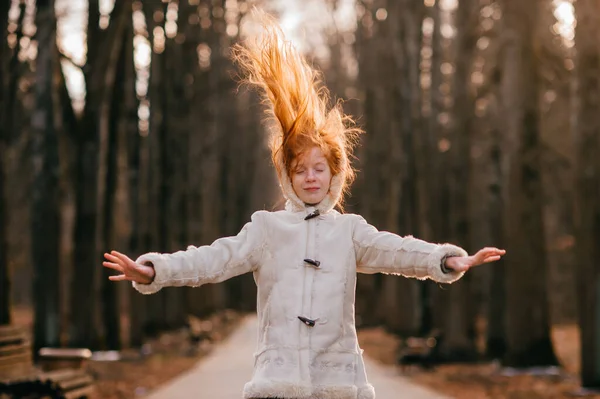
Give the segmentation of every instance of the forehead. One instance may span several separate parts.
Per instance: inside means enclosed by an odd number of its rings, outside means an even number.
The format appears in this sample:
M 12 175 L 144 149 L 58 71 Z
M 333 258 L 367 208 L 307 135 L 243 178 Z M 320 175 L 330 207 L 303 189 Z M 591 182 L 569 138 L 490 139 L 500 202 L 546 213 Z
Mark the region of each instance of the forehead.
M 306 151 L 299 155 L 295 161 L 299 164 L 307 164 L 326 163 L 327 160 L 321 149 L 317 147 L 312 147 L 311 149 Z

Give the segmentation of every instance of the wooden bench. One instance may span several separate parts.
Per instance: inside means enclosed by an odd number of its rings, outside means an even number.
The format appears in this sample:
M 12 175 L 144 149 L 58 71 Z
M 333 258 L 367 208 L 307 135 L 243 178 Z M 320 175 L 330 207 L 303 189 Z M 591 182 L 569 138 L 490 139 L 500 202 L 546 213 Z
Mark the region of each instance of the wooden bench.
M 5 395 L 13 398 L 36 397 L 47 397 L 59 399 L 71 399 L 92 398 L 95 392 L 94 379 L 82 369 L 83 362 L 91 357 L 91 352 L 87 349 L 47 348 L 40 350 L 40 363 L 43 367 L 42 371 L 33 365 L 31 349 L 31 343 L 26 330 L 15 326 L 0 326 L 0 396 Z
M 38 354 L 39 356 L 38 362 L 44 371 L 49 371 L 63 369 L 65 368 L 70 369 L 80 369 L 84 367 L 86 361 L 90 359 L 93 353 L 87 348 L 41 348 Z

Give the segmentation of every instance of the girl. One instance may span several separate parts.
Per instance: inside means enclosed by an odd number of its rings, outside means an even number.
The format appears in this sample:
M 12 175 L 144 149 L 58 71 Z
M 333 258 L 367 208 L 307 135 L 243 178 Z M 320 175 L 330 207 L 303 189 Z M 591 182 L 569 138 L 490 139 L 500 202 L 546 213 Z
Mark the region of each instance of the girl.
M 319 75 L 289 43 L 284 42 L 281 30 L 273 20 L 263 14 L 259 16 L 265 32 L 262 37 L 234 47 L 234 58 L 241 66 L 245 82 L 260 89 L 273 122 L 270 148 L 282 191 L 287 200 L 285 210 L 276 212 L 257 211 L 237 236 L 218 239 L 210 246 L 193 247 L 171 254 L 150 253 L 142 255 L 135 261 L 116 251 L 106 254 L 103 265 L 122 274 L 109 277 L 113 281 L 130 280 L 138 291 L 144 294 L 154 293 L 166 286 L 194 286 L 221 282 L 243 273 L 252 272 L 258 288 L 257 309 L 259 324 L 259 336 L 252 379 L 244 387 L 243 398 L 374 399 L 375 391 L 367 379 L 355 327 L 354 309 L 356 273 L 384 273 L 448 283 L 456 281 L 471 267 L 498 260 L 506 251 L 488 247 L 470 256 L 461 248 L 448 244 L 440 245 L 377 230 L 358 215 L 341 213 L 343 197 L 355 175 L 349 160 L 359 132 L 338 105 L 328 110 L 328 91 L 320 84 Z

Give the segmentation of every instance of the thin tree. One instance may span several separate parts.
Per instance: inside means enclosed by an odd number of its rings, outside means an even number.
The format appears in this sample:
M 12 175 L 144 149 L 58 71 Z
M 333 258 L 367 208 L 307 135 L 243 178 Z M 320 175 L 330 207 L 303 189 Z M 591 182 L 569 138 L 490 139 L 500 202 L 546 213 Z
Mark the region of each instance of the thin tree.
M 0 4 L 0 104 L 2 104 L 0 111 L 0 324 L 9 324 L 11 320 L 10 309 L 10 275 L 7 252 L 8 248 L 7 225 L 8 221 L 6 216 L 8 212 L 5 195 L 5 156 L 7 133 L 5 129 L 6 117 L 6 108 L 5 104 L 6 94 L 6 86 L 5 81 L 11 77 L 6 74 L 6 60 L 9 55 L 9 49 L 7 43 L 7 34 L 8 14 L 10 3 L 5 1 Z
M 34 346 L 36 350 L 43 346 L 59 346 L 60 318 L 59 280 L 60 275 L 59 244 L 60 217 L 58 183 L 59 179 L 58 144 L 57 133 L 54 126 L 54 111 L 53 80 L 58 71 L 58 50 L 56 44 L 56 20 L 53 0 L 38 0 L 36 17 L 38 50 L 36 65 L 35 105 L 32 115 L 32 157 L 34 168 L 31 209 L 32 259 L 34 270 Z
M 579 268 L 579 319 L 581 331 L 581 379 L 583 387 L 600 388 L 600 348 L 598 322 L 600 318 L 599 310 L 600 290 L 597 282 L 600 275 L 600 266 L 598 262 L 600 255 L 600 176 L 600 118 L 598 112 L 600 104 L 600 49 L 598 45 L 600 38 L 600 3 L 596 0 L 578 0 L 575 4 L 577 21 L 576 34 L 576 63 L 577 111 L 574 130 L 576 144 L 575 189 L 576 194 L 575 211 L 577 225 L 576 232 L 576 251 Z
M 469 228 L 468 195 L 470 188 L 470 158 L 472 119 L 474 115 L 474 100 L 470 92 L 471 84 L 471 68 L 477 39 L 476 35 L 478 6 L 477 1 L 471 0 L 461 0 L 456 11 L 456 33 L 452 42 L 454 65 L 455 69 L 452 78 L 452 105 L 449 111 L 452 117 L 443 142 L 447 141 L 449 147 L 446 152 L 444 172 L 445 178 L 443 184 L 447 187 L 448 199 L 448 237 L 444 237 L 444 241 L 457 242 L 464 246 L 468 245 L 470 232 Z M 442 345 L 443 352 L 452 358 L 471 359 L 475 357 L 474 326 L 474 302 L 470 296 L 471 273 L 446 290 L 448 298 L 443 312 L 446 316 L 443 323 L 444 338 Z
M 128 250 L 126 246 L 127 242 L 125 203 L 127 196 L 123 179 L 126 174 L 127 148 L 125 144 L 127 137 L 127 132 L 124 126 L 132 110 L 124 107 L 123 100 L 127 95 L 127 90 L 133 90 L 132 86 L 127 86 L 124 80 L 129 59 L 133 57 L 133 40 L 132 9 L 130 1 L 123 1 L 123 7 L 113 12 L 113 16 L 118 32 L 113 46 L 110 53 L 109 73 L 105 74 L 105 93 L 101 108 L 105 110 L 101 115 L 102 120 L 100 125 L 107 131 L 101 131 L 101 137 L 106 137 L 106 150 L 101 152 L 108 157 L 103 161 L 106 165 L 105 185 L 101 226 L 103 247 L 108 248 L 119 248 L 123 251 Z M 101 282 L 103 317 L 103 325 L 106 332 L 106 346 L 110 349 L 121 349 L 120 334 L 121 306 L 119 286 L 109 283 L 107 269 Z
M 514 367 L 525 367 L 557 364 L 550 337 L 550 325 L 547 292 L 547 267 L 542 210 L 542 192 L 540 167 L 539 90 L 540 81 L 538 60 L 536 56 L 536 23 L 540 10 L 539 1 L 503 0 L 504 9 L 502 99 L 506 125 L 504 132 L 503 150 L 505 209 L 507 257 L 506 261 L 507 317 L 507 352 L 504 359 L 506 365 Z
M 74 270 L 72 282 L 71 319 L 69 331 L 69 345 L 74 346 L 91 347 L 99 345 L 102 329 L 100 324 L 98 296 L 100 271 L 97 266 L 101 261 L 101 223 L 103 219 L 106 165 L 106 155 L 108 135 L 109 110 L 115 70 L 122 38 L 121 10 L 131 7 L 131 1 L 117 1 L 112 12 L 113 17 L 108 28 L 102 30 L 99 25 L 100 17 L 98 0 L 90 0 L 88 14 L 87 49 L 87 61 L 83 70 L 86 88 L 86 100 L 79 130 L 76 137 L 76 175 L 74 179 L 76 203 L 74 239 Z

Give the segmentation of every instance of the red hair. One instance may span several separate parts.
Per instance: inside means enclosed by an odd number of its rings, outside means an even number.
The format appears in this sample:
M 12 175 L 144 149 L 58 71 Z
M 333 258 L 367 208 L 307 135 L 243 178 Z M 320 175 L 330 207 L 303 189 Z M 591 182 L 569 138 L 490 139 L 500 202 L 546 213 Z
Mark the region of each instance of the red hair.
M 285 172 L 289 178 L 294 162 L 305 152 L 315 146 L 321 149 L 327 160 L 333 176 L 338 175 L 342 177 L 341 195 L 337 205 L 342 209 L 344 196 L 355 177 L 355 172 L 351 165 L 350 160 L 359 134 L 363 132 L 356 127 L 352 118 L 344 114 L 339 102 L 329 109 L 330 93 L 323 83 L 321 73 L 312 67 L 290 42 L 286 42 L 282 30 L 274 19 L 261 11 L 254 11 L 263 29 L 263 34 L 253 40 L 248 40 L 233 47 L 233 58 L 239 65 L 243 73 L 242 82 L 260 89 L 269 118 L 276 121 L 272 130 L 269 144 L 274 164 L 281 181 Z

